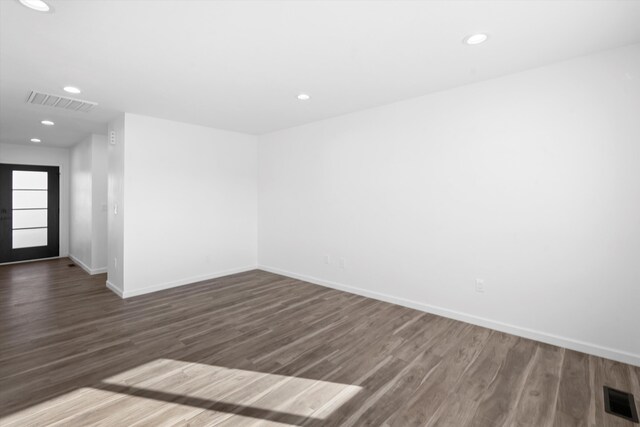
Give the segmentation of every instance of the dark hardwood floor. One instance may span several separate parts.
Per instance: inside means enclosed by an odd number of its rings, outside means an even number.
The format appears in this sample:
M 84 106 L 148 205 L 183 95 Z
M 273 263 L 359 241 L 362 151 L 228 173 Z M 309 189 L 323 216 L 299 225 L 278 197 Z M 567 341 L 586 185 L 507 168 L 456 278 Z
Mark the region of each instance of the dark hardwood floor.
M 316 426 L 348 425 L 397 426 L 631 426 L 636 425 L 604 412 L 602 386 L 607 385 L 640 395 L 640 368 L 528 340 L 437 316 L 260 271 L 249 272 L 124 300 L 105 288 L 105 275 L 90 276 L 66 259 L 0 266 L 0 426 L 79 425 L 131 426 L 186 425 L 293 425 Z

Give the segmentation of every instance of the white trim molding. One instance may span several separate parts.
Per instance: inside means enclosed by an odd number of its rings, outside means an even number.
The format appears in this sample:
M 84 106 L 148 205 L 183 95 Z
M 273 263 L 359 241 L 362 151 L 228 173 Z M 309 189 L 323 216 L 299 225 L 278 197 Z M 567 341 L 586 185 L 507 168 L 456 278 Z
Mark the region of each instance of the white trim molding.
M 107 287 L 117 294 L 122 298 L 128 298 L 142 295 L 159 291 L 187 285 L 194 284 L 198 282 L 215 279 L 222 277 L 258 269 L 257 265 L 252 265 L 243 267 L 216 272 L 204 275 L 196 276 L 149 286 L 139 289 L 128 291 L 126 289 L 122 290 L 107 280 Z
M 636 366 L 640 366 L 640 355 L 630 353 L 582 341 L 543 332 L 469 314 L 389 295 L 318 278 L 263 265 L 258 265 L 258 269 L 280 275 L 339 290 L 395 304 L 479 326 L 553 345 L 625 363 Z
M 107 267 L 97 268 L 93 269 L 86 265 L 86 264 L 76 257 L 72 255 L 68 255 L 72 262 L 83 269 L 84 270 L 89 274 L 92 275 L 106 273 L 107 271 Z
M 106 287 L 117 295 L 121 298 L 123 298 L 124 292 L 117 286 L 111 282 L 107 280 L 106 283 Z

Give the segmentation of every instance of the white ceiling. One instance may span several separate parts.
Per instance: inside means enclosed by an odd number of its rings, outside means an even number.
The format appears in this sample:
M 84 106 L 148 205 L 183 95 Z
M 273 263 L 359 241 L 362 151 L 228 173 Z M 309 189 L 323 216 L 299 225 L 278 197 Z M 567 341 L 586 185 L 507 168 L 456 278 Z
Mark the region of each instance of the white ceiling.
M 90 132 L 104 133 L 107 121 L 124 111 L 255 134 L 264 133 L 510 73 L 601 50 L 640 42 L 640 1 L 340 1 L 50 0 L 56 12 L 50 15 L 33 12 L 13 0 L 0 0 L 0 142 L 21 143 L 38 136 L 48 145 L 70 146 Z M 25 104 L 25 98 L 31 89 L 60 94 L 64 85 L 76 85 L 84 91 L 79 97 L 100 104 L 92 113 L 78 113 Z M 464 36 L 478 32 L 491 34 L 488 43 L 469 47 L 461 42 Z M 313 99 L 303 103 L 295 98 L 300 91 L 310 93 Z M 57 125 L 46 129 L 38 123 L 48 117 Z

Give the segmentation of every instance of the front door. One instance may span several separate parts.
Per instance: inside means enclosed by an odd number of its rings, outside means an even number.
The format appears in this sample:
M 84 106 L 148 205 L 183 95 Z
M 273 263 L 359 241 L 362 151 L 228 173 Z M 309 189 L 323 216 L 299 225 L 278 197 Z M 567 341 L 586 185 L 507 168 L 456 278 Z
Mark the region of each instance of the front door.
M 4 164 L 0 164 L 0 263 L 54 257 L 59 256 L 59 167 Z

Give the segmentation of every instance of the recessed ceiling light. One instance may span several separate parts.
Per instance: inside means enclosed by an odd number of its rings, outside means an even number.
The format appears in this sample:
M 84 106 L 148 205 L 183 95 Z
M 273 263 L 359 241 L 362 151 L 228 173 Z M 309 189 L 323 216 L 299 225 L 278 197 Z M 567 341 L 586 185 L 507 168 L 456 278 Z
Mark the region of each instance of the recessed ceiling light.
M 22 5 L 36 11 L 41 12 L 51 12 L 52 10 L 51 6 L 46 3 L 45 1 L 41 0 L 18 0 Z
M 55 123 L 52 121 L 48 120 L 45 120 L 41 121 L 41 124 L 48 126 L 53 126 Z
M 81 92 L 81 90 L 79 88 L 71 86 L 66 86 L 62 89 L 65 91 L 69 93 L 76 94 L 80 94 Z
M 37 138 L 34 138 L 30 139 L 30 141 L 36 143 L 40 143 L 41 141 L 41 140 Z
M 297 96 L 298 100 L 300 100 L 305 101 L 310 99 L 310 95 L 305 93 L 301 93 Z
M 464 43 L 470 45 L 476 45 L 480 44 L 484 42 L 488 39 L 488 35 L 483 33 L 479 33 L 477 34 L 471 35 L 464 38 Z

